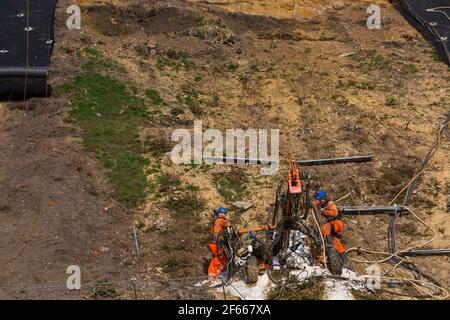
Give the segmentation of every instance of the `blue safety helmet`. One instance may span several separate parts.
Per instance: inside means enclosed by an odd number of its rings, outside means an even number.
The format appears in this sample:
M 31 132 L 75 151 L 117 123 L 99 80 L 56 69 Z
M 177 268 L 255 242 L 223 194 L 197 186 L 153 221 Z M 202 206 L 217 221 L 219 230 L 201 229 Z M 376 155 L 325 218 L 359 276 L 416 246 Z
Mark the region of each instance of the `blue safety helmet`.
M 228 209 L 224 207 L 219 207 L 215 209 L 214 208 L 214 213 L 216 214 L 223 213 L 221 214 L 226 214 L 228 213 Z
M 318 190 L 315 194 L 315 199 L 318 200 L 323 200 L 327 198 L 327 194 L 324 190 L 320 189 L 322 190 Z

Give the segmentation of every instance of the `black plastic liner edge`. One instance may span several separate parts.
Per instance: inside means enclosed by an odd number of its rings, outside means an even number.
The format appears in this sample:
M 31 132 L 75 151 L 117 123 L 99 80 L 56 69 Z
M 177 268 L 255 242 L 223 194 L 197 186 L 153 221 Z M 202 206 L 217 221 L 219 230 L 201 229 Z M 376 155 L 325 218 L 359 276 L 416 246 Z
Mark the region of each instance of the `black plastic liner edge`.
M 415 18 L 411 12 L 409 6 L 407 2 L 409 0 L 402 0 L 396 6 L 398 10 L 402 15 L 413 27 L 419 31 L 426 40 L 433 44 L 439 56 L 444 62 L 450 66 L 450 58 L 447 52 L 448 48 L 446 48 L 444 42 L 438 40 L 435 35 L 433 35 L 428 26 L 425 25 Z M 449 29 L 450 27 L 450 20 L 449 22 Z M 450 7 L 450 0 L 449 5 Z
M 42 58 L 46 66 L 29 66 L 13 65 L 0 67 L 0 101 L 4 101 L 26 99 L 33 97 L 49 97 L 52 92 L 52 88 L 48 83 L 48 68 L 54 47 L 54 34 L 55 12 L 58 0 L 44 0 L 49 2 L 52 11 L 51 16 L 48 22 L 48 33 L 52 42 L 52 43 L 49 49 L 45 54 L 45 61 L 43 56 Z M 17 3 L 17 12 L 20 12 L 22 6 Z M 34 14 L 32 6 L 30 16 Z M 25 45 L 23 50 L 26 50 Z

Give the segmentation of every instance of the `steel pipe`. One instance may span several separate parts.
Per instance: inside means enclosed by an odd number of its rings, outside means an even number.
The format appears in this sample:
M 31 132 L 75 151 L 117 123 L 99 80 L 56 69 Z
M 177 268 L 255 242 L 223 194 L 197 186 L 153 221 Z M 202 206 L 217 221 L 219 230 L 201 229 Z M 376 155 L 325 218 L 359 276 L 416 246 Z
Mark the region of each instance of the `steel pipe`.
M 397 213 L 397 212 L 401 214 L 405 213 L 409 213 L 408 212 L 405 207 L 401 206 L 373 206 L 369 207 L 357 206 L 338 206 L 338 209 L 340 213 L 349 215 L 362 214 L 368 215 L 369 214 L 393 214 Z
M 353 157 L 349 157 L 331 158 L 327 159 L 305 160 L 301 160 L 295 161 L 299 165 L 306 166 L 327 165 L 345 163 L 360 163 L 369 162 L 373 160 L 375 156 L 354 156 Z

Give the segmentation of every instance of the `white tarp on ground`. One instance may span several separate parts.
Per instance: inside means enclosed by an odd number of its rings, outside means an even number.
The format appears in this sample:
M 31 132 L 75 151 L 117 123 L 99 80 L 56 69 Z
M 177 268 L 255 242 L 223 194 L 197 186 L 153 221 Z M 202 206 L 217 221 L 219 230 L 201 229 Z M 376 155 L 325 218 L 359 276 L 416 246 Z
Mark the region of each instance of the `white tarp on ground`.
M 286 264 L 291 270 L 290 275 L 296 278 L 299 284 L 313 277 L 322 276 L 331 276 L 330 272 L 322 266 L 315 265 L 311 265 L 305 257 L 309 255 L 309 249 L 302 240 L 306 237 L 298 232 L 294 238 L 301 243 L 294 251 L 287 252 L 289 256 Z M 365 278 L 359 276 L 354 272 L 348 269 L 343 269 L 343 273 L 338 279 L 332 278 L 326 278 L 324 281 L 326 293 L 324 299 L 333 300 L 353 300 L 352 290 L 363 290 L 365 287 Z M 236 280 L 226 287 L 226 294 L 250 300 L 263 300 L 268 298 L 268 294 L 271 289 L 276 288 L 276 285 L 270 280 L 267 271 L 258 280 L 256 284 L 250 286 L 241 280 Z M 222 287 L 217 290 L 223 291 Z M 289 245 L 292 247 L 293 243 Z

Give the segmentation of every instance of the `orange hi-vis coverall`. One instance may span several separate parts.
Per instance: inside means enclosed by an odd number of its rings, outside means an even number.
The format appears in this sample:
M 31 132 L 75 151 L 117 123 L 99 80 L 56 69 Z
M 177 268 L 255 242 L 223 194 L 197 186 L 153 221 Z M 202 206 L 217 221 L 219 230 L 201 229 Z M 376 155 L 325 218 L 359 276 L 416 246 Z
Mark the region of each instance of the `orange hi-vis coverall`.
M 340 240 L 342 236 L 343 228 L 343 223 L 339 215 L 338 209 L 335 203 L 330 200 L 322 211 L 323 215 L 327 220 L 322 227 L 321 231 L 324 237 L 332 237 L 332 242 L 339 254 L 346 252 Z
M 218 240 L 223 232 L 223 231 L 227 226 L 227 221 L 225 217 L 217 217 L 214 222 L 211 231 L 211 235 L 212 239 L 209 243 L 209 249 L 213 257 L 209 266 L 208 271 L 208 277 L 214 279 L 218 277 L 228 263 L 228 259 L 223 250 L 218 244 Z

